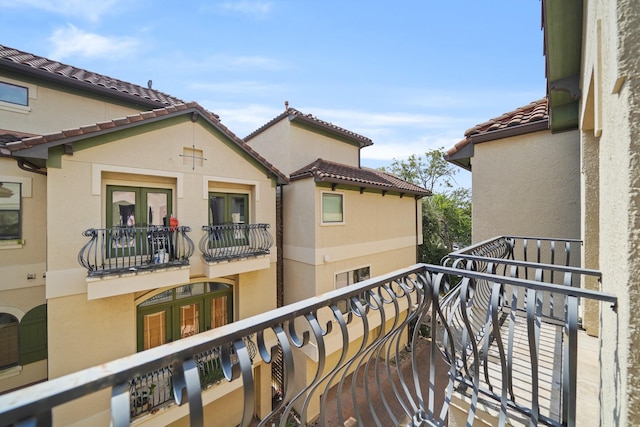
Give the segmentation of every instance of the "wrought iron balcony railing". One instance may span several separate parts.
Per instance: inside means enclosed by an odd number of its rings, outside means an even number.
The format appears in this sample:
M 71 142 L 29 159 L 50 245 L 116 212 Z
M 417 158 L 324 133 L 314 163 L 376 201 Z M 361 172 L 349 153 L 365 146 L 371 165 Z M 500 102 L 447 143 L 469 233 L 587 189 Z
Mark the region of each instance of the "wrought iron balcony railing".
M 203 226 L 202 230 L 206 232 L 200 240 L 199 246 L 204 258 L 206 262 L 213 262 L 266 255 L 270 253 L 270 248 L 273 244 L 273 239 L 270 233 L 268 232 L 269 224 L 226 224 L 222 225 L 215 225 Z
M 0 425 L 42 420 L 50 423 L 52 407 L 81 398 L 91 392 L 108 388 L 112 390 L 110 405 L 114 426 L 129 425 L 131 414 L 131 380 L 145 373 L 171 366 L 173 395 L 177 404 L 188 404 L 191 425 L 205 424 L 197 356 L 219 348 L 221 367 L 226 381 L 235 378 L 242 382 L 244 413 L 241 425 L 251 424 L 256 399 L 251 356 L 246 341 L 250 336 L 262 362 L 273 365 L 280 353 L 284 383 L 282 398 L 259 424 L 284 426 L 293 417 L 299 424 L 342 425 L 350 417 L 360 425 L 444 425 L 454 395 L 466 395 L 471 401 L 468 418 L 473 422 L 479 398 L 497 402 L 500 425 L 512 414 L 528 419 L 527 424 L 573 425 L 578 384 L 576 380 L 576 337 L 579 299 L 591 299 L 616 305 L 617 299 L 612 295 L 571 286 L 541 281 L 552 270 L 568 284 L 574 276 L 600 273 L 564 265 L 542 264 L 493 257 L 455 262 L 453 266 L 418 265 L 359 283 L 118 360 L 0 396 Z M 317 370 L 310 381 L 297 382 L 295 377 L 309 368 L 294 365 L 300 360 L 295 351 L 313 352 Z M 551 408 L 546 408 L 541 396 L 557 382 L 558 394 Z M 515 365 L 524 366 L 529 380 L 525 387 L 517 381 Z M 548 378 L 547 359 L 562 361 L 551 365 L 552 378 Z M 350 311 L 346 315 L 338 308 L 347 299 Z M 519 277 L 525 269 L 533 269 L 532 278 Z M 320 402 L 318 414 L 310 412 L 314 402 Z M 482 262 L 486 272 L 473 270 Z M 602 311 L 602 315 L 616 315 L 614 311 Z M 543 339 L 550 330 L 553 340 Z
M 152 270 L 176 266 L 189 265 L 189 259 L 194 253 L 194 244 L 187 234 L 191 228 L 184 226 L 175 227 L 149 226 L 147 227 L 115 227 L 103 229 L 88 229 L 82 234 L 90 239 L 82 248 L 78 255 L 78 260 L 81 265 L 88 270 L 88 277 L 111 275 L 142 270 Z
M 166 365 L 161 368 L 133 378 L 129 384 L 131 417 L 135 418 L 175 402 L 173 386 L 173 369 L 171 365 Z M 216 348 L 194 356 L 202 391 L 224 380 L 221 358 L 221 350 Z M 250 339 L 246 339 L 245 343 L 248 349 L 250 360 L 254 359 L 257 353 L 255 345 Z

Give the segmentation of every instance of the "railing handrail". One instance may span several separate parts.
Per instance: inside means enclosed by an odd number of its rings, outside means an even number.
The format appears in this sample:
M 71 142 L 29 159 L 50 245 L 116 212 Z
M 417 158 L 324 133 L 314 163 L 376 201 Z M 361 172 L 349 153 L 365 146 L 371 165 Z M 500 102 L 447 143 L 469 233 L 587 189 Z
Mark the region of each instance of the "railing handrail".
M 552 271 L 566 272 L 598 277 L 598 278 L 602 278 L 602 272 L 598 270 L 590 269 L 579 267 L 568 266 L 557 264 L 540 263 L 529 261 L 525 261 L 502 258 L 485 257 L 465 254 L 452 253 L 447 256 L 450 258 L 457 258 L 463 260 L 472 260 L 481 261 L 487 263 L 502 264 L 530 268 L 535 268 Z
M 593 299 L 599 301 L 611 303 L 614 309 L 617 305 L 617 296 L 609 293 L 589 289 L 572 287 L 526 279 L 514 278 L 507 276 L 478 272 L 471 270 L 464 270 L 448 267 L 429 265 L 429 270 L 453 276 L 457 275 L 472 278 L 478 280 L 484 280 L 489 282 L 507 284 L 516 287 L 525 288 L 581 298 Z

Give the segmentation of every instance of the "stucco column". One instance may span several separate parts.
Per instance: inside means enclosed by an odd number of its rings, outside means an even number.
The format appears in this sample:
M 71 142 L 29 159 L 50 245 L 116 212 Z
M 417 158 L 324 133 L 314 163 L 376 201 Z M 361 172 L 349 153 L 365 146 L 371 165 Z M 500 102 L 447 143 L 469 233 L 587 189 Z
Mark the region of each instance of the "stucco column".
M 583 245 L 581 266 L 591 269 L 599 269 L 599 208 L 600 204 L 599 195 L 599 139 L 590 132 L 583 132 L 581 138 L 581 230 Z M 599 303 L 593 300 L 583 299 L 583 326 L 589 335 L 597 336 L 599 332 Z M 583 279 L 582 286 L 587 289 L 600 290 L 600 284 L 595 277 L 588 276 Z

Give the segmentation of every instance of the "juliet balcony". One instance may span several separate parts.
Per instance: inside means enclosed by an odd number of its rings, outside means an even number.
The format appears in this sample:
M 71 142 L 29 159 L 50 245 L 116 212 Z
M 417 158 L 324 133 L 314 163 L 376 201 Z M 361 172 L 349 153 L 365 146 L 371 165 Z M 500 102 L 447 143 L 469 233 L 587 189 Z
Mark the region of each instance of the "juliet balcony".
M 598 373 L 583 365 L 585 353 L 580 345 L 585 334 L 580 327 L 582 305 L 588 300 L 597 305 L 601 316 L 617 318 L 617 296 L 584 288 L 581 284 L 588 278 L 599 280 L 601 272 L 576 266 L 582 243 L 576 240 L 502 236 L 450 254 L 441 265 L 418 264 L 136 354 L 8 394 L 0 397 L 0 425 L 50 425 L 57 405 L 80 403 L 91 393 L 98 392 L 101 400 L 95 411 L 105 411 L 115 426 L 126 426 L 133 422 L 168 423 L 174 407 L 192 426 L 209 424 L 209 408 L 230 384 L 239 393 L 240 414 L 228 424 L 245 426 L 334 425 L 388 426 L 497 425 L 529 425 L 574 426 L 585 408 L 579 408 L 581 398 L 594 391 L 583 380 L 597 380 Z M 266 412 L 261 386 L 276 390 Z M 162 402 L 149 399 L 157 392 L 162 381 Z M 206 363 L 215 376 L 214 385 L 208 384 Z M 265 367 L 270 367 L 271 385 L 265 378 Z
M 88 229 L 82 234 L 90 239 L 82 248 L 78 255 L 78 261 L 87 271 L 89 277 L 96 277 L 163 269 L 171 267 L 189 265 L 189 260 L 194 253 L 194 244 L 187 233 L 191 231 L 189 227 L 182 226 L 173 228 L 158 226 L 146 227 L 116 227 L 100 229 Z M 202 226 L 203 235 L 198 245 L 204 261 L 210 264 L 268 256 L 274 240 L 268 230 L 270 224 L 225 224 Z
M 220 225 L 210 225 L 202 227 L 203 235 L 200 240 L 199 246 L 205 265 L 205 275 L 210 278 L 268 268 L 271 262 L 270 256 L 270 249 L 273 245 L 274 239 L 268 231 L 270 224 L 241 224 L 233 223 Z
M 78 255 L 78 261 L 87 271 L 89 277 L 100 277 L 100 276 L 156 270 L 189 265 L 189 259 L 194 253 L 194 244 L 187 234 L 191 228 L 183 226 L 173 228 L 160 226 L 148 226 L 146 227 L 117 227 L 98 229 L 88 229 L 82 234 L 90 239 L 82 248 Z

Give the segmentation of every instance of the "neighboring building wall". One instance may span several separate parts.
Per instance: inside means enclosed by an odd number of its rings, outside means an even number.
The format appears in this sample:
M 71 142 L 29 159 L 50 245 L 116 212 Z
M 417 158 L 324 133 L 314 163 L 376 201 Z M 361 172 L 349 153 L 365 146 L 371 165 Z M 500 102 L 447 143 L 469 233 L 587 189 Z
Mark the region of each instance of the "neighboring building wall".
M 25 171 L 18 167 L 15 159 L 0 158 L 0 182 L 21 183 L 21 226 L 22 236 L 21 241 L 9 240 L 0 240 L 0 313 L 7 313 L 14 316 L 20 321 L 24 315 L 34 308 L 45 304 L 46 248 L 46 216 L 47 182 L 45 176 Z M 47 379 L 47 361 L 45 359 L 34 363 L 22 364 L 0 371 L 0 393 L 29 384 Z
M 422 203 L 409 196 L 401 198 L 397 195 L 366 191 L 362 194 L 356 189 L 342 190 L 339 185 L 335 192 L 344 195 L 344 224 L 321 224 L 322 192 L 331 192 L 331 188 L 317 185 L 309 178 L 293 182 L 285 188 L 285 199 L 288 206 L 297 207 L 285 210 L 285 304 L 318 295 L 335 289 L 335 274 L 369 266 L 371 278 L 414 264 L 416 260 L 416 204 Z
M 598 0 L 586 2 L 582 76 L 582 116 L 584 172 L 586 184 L 597 182 L 600 197 L 587 200 L 585 205 L 585 241 L 599 243 L 598 267 L 602 272 L 602 290 L 617 295 L 619 303 L 617 315 L 603 308 L 601 319 L 602 338 L 601 351 L 601 425 L 640 425 L 640 401 L 637 397 L 640 387 L 640 317 L 636 315 L 640 310 L 640 234 L 640 165 L 638 161 L 640 150 L 640 37 L 640 3 L 633 1 L 618 1 Z M 599 164 L 590 161 L 595 145 L 599 146 Z M 597 226 L 591 221 L 595 215 L 599 220 Z
M 45 279 L 47 268 L 47 176 L 25 171 L 19 168 L 15 159 L 0 157 L 0 182 L 22 182 L 22 243 L 18 245 L 0 241 L 0 289 L 0 306 L 9 307 L 20 306 L 24 313 L 35 307 L 46 303 L 45 294 Z M 0 129 L 36 134 L 53 133 L 61 130 L 99 122 L 140 112 L 133 101 L 129 106 L 122 101 L 115 102 L 111 99 L 49 83 L 38 81 L 24 75 L 2 70 L 0 74 L 0 81 L 28 88 L 28 107 L 0 101 Z M 9 374 L 0 372 L 0 392 L 8 390 L 38 381 L 47 379 L 47 360 L 20 367 L 19 373 L 13 368 Z M 69 223 L 60 220 L 61 216 L 57 215 L 54 219 L 54 225 Z M 62 217 L 73 217 L 73 213 L 66 212 Z M 77 210 L 83 210 L 83 204 Z M 65 252 L 58 250 L 53 253 Z
M 263 170 L 222 142 L 216 134 L 198 122 L 193 123 L 186 116 L 106 136 L 100 136 L 74 144 L 74 154 L 70 156 L 59 153 L 51 156 L 48 172 L 49 204 L 47 223 L 56 225 L 49 228 L 47 240 L 48 250 L 47 296 L 49 303 L 50 378 L 54 378 L 81 369 L 137 352 L 136 329 L 136 298 L 160 288 L 168 289 L 183 284 L 216 280 L 202 276 L 206 269 L 197 245 L 203 233 L 200 228 L 208 223 L 208 191 L 247 192 L 250 196 L 250 223 L 270 223 L 272 234 L 275 229 L 275 185 Z M 81 234 L 85 229 L 106 227 L 106 186 L 114 184 L 172 189 L 173 211 L 180 224 L 192 227 L 189 235 L 197 247 L 188 267 L 144 274 L 94 279 L 87 278 L 87 271 L 78 264 L 77 254 L 88 239 Z M 233 282 L 234 319 L 241 319 L 275 308 L 276 256 L 274 246 L 266 269 L 226 275 L 225 280 Z M 97 396 L 57 411 L 56 425 L 65 425 L 83 417 L 81 407 L 91 406 L 94 412 L 105 403 Z M 193 167 L 193 160 L 182 157 L 184 147 L 191 148 L 194 143 L 207 160 Z M 225 263 L 229 272 L 237 265 L 232 262 Z M 93 289 L 99 295 L 109 295 L 105 297 L 92 296 Z M 242 401 L 236 400 L 239 408 Z
M 499 235 L 514 235 L 547 237 L 580 238 L 579 136 L 577 131 L 552 134 L 548 130 L 519 136 L 474 144 L 472 183 L 473 196 L 472 237 L 475 243 Z

